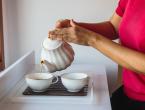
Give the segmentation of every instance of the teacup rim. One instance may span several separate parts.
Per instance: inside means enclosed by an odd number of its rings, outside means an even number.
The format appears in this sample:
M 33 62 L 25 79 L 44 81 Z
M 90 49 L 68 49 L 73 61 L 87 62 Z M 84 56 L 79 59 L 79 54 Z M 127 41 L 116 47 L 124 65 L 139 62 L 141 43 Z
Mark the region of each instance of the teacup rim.
M 49 73 L 41 73 L 37 72 L 39 73 L 35 72 L 37 73 L 30 73 L 25 75 L 26 80 L 27 79 L 34 80 L 47 80 L 53 77 L 53 75 Z M 51 75 L 51 77 L 46 79 L 38 79 L 30 78 L 30 75 L 34 75 L 35 74 L 40 74 Z
M 63 73 L 65 74 L 61 75 L 61 78 L 65 79 L 74 80 L 83 80 L 89 78 L 88 74 L 87 73 L 79 72 L 75 72 L 71 73 Z M 65 75 L 69 75 L 70 74 L 83 74 L 87 76 L 85 77 L 80 79 L 76 79 L 70 78 L 65 77 Z

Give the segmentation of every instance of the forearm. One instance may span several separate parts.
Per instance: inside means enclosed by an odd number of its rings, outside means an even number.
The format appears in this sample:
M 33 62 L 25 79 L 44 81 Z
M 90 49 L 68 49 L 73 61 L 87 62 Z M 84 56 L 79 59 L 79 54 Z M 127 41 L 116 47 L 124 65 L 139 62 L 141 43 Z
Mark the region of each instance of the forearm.
M 77 22 L 76 24 L 87 29 L 92 31 L 96 33 L 98 33 L 112 40 L 116 39 L 117 38 L 118 38 L 117 32 L 116 32 L 114 27 L 111 23 L 110 21 L 105 21 L 107 22 L 97 23 L 81 23 Z
M 120 65 L 126 68 L 136 72 L 138 73 L 142 73 L 145 74 L 145 54 L 142 53 L 128 48 L 124 47 L 123 46 L 112 41 L 100 35 L 96 35 L 100 38 L 99 39 L 90 41 L 89 44 L 91 46 L 95 48 L 116 62 Z

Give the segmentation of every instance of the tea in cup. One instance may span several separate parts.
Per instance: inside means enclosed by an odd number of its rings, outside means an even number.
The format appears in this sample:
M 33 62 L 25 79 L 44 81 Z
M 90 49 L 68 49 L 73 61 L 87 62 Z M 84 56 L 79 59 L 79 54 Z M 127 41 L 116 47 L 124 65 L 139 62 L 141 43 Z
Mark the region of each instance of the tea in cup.
M 25 77 L 26 82 L 31 89 L 35 92 L 43 92 L 47 90 L 51 84 L 54 84 L 58 82 L 58 77 L 55 76 L 51 74 L 47 73 L 30 73 L 32 74 L 27 74 Z M 56 79 L 54 82 L 53 79 L 56 78 Z

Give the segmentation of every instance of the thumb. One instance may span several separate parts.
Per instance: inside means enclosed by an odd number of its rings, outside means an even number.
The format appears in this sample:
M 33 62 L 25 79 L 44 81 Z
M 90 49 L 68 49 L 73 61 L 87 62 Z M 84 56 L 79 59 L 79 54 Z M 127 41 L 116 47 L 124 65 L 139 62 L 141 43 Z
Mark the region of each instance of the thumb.
M 70 24 L 72 27 L 76 27 L 77 26 L 73 19 L 70 20 Z

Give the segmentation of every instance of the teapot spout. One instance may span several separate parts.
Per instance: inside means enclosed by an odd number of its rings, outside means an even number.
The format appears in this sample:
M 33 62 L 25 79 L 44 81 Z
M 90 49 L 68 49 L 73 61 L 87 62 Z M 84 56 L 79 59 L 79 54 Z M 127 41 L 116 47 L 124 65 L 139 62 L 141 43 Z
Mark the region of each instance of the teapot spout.
M 57 70 L 56 66 L 50 63 L 46 60 L 41 60 L 42 71 L 41 69 L 42 73 L 44 68 L 44 71 L 50 72 L 51 73 L 56 71 Z

